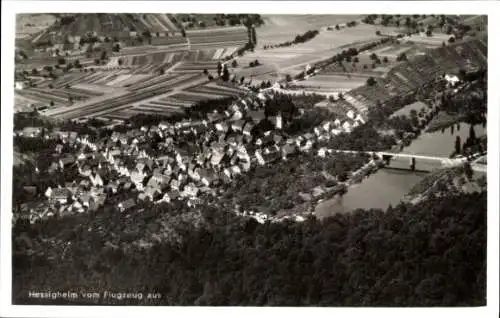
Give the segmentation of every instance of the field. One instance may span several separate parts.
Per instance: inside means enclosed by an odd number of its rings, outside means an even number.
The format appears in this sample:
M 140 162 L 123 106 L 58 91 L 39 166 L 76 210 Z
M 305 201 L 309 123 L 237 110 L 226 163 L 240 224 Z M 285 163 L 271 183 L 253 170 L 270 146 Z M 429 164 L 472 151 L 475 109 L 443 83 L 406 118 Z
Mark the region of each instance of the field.
M 189 108 L 197 102 L 208 99 L 214 99 L 235 96 L 240 96 L 244 94 L 244 90 L 222 86 L 212 83 L 196 85 L 185 88 L 183 90 L 177 89 L 166 93 L 160 96 L 142 100 L 125 108 L 121 108 L 115 111 L 101 114 L 101 116 L 106 118 L 123 120 L 135 115 L 144 113 L 151 114 L 169 115 L 183 112 L 185 108 Z
M 358 15 L 344 15 L 340 16 L 326 15 L 262 15 L 265 24 L 256 29 L 258 41 L 257 45 L 259 49 L 265 45 L 281 43 L 293 40 L 297 35 L 305 33 L 306 31 L 319 29 L 322 27 L 343 23 L 354 20 L 357 20 L 362 16 Z
M 363 85 L 366 83 L 366 78 L 362 77 L 347 76 L 329 75 L 317 75 L 306 80 L 298 82 L 294 86 L 306 89 L 307 91 L 330 92 L 344 92 Z
M 199 30 L 187 31 L 186 35 L 190 42 L 191 49 L 196 50 L 200 50 L 216 48 L 233 47 L 237 47 L 242 46 L 248 42 L 248 33 L 246 27 L 232 27 L 228 28 L 206 29 Z
M 287 47 L 271 49 L 257 49 L 253 52 L 246 54 L 237 60 L 240 66 L 247 66 L 251 61 L 258 60 L 262 66 L 251 68 L 241 68 L 236 71 L 238 77 L 244 76 L 246 78 L 253 76 L 257 78 L 262 75 L 268 75 L 271 73 L 277 73 L 276 78 L 284 77 L 285 74 L 295 74 L 305 70 L 305 68 L 308 64 L 312 65 L 316 62 L 329 58 L 347 48 L 360 46 L 361 44 L 377 40 L 380 37 L 375 34 L 377 27 L 371 25 L 361 24 L 351 28 L 343 28 L 339 30 L 328 31 L 323 30 L 314 38 L 307 42 Z
M 54 15 L 48 14 L 16 14 L 16 38 L 25 38 L 40 32 L 52 25 L 55 22 L 56 18 Z
M 416 111 L 418 113 L 423 108 L 427 108 L 427 105 L 424 103 L 419 101 L 414 103 L 413 103 L 402 108 L 391 115 L 390 117 L 405 116 L 409 117 L 411 113 L 412 110 Z
M 45 42 L 51 39 L 51 33 L 55 34 L 56 38 L 60 40 L 56 42 L 63 43 L 63 39 L 67 37 L 72 38 L 84 36 L 90 32 L 94 32 L 98 36 L 104 36 L 120 38 L 129 37 L 132 31 L 141 34 L 146 31 L 157 37 L 168 34 L 174 34 L 179 30 L 170 22 L 168 17 L 164 14 L 75 14 L 65 17 L 64 23 L 53 24 L 50 28 L 39 37 L 35 38 L 36 42 Z

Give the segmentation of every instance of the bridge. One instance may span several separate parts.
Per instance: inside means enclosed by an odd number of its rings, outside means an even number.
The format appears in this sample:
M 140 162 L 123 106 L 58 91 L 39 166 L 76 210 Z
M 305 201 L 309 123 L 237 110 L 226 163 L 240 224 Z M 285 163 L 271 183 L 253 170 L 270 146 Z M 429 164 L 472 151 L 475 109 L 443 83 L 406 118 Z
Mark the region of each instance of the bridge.
M 451 159 L 451 158 L 428 155 L 413 154 L 407 153 L 385 152 L 381 152 L 373 151 L 375 152 L 365 151 L 339 150 L 332 149 L 331 152 L 354 153 L 363 153 L 368 154 L 379 157 L 380 159 L 385 160 L 388 165 L 392 158 L 409 158 L 409 165 L 411 170 L 415 170 L 417 160 L 434 161 L 438 161 L 443 166 L 447 167 L 451 167 L 458 166 L 468 161 L 472 160 L 465 157 Z M 479 159 L 473 161 L 472 167 L 474 171 L 486 170 L 485 165 L 483 167 L 475 162 L 484 157 L 481 156 Z M 479 154 L 476 154 L 472 156 L 473 159 L 477 158 Z

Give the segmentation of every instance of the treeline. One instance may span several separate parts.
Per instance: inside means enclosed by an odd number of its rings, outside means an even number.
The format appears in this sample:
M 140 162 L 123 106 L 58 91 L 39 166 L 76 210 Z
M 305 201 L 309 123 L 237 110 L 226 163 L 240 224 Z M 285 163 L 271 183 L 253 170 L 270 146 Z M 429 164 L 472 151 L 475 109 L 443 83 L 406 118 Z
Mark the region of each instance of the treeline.
M 279 160 L 271 165 L 257 167 L 237 180 L 225 191 L 222 201 L 233 207 L 236 203 L 248 211 L 256 211 L 268 215 L 273 216 L 282 212 L 289 214 L 292 209 L 312 199 L 309 193 L 317 186 L 330 187 L 337 185 L 337 181 L 343 182 L 347 180 L 349 173 L 358 169 L 368 162 L 370 156 L 363 154 L 345 154 L 341 153 L 325 157 L 318 161 L 316 149 L 309 153 L 302 153 L 291 157 L 286 161 Z M 304 209 L 298 213 L 304 212 L 309 206 L 299 206 Z M 304 198 L 300 193 L 306 194 Z
M 30 241 L 25 238 L 34 234 L 28 229 L 13 229 L 13 300 L 15 304 L 42 303 L 28 296 L 26 290 L 102 290 L 157 292 L 162 294 L 161 300 L 149 303 L 131 300 L 114 303 L 122 305 L 133 304 L 225 306 L 484 306 L 486 302 L 486 193 L 432 198 L 415 205 L 401 204 L 384 212 L 380 210 L 357 210 L 351 213 L 337 214 L 322 221 L 310 217 L 304 222 L 266 223 L 262 225 L 251 219 L 247 220 L 230 218 L 229 213 L 215 206 L 204 208 L 203 215 L 210 225 L 184 232 L 182 244 L 159 243 L 148 249 L 114 247 L 105 243 L 110 234 L 105 227 L 133 221 L 116 214 L 109 220 L 102 219 L 102 231 L 88 231 L 85 224 L 72 223 L 52 228 L 51 234 L 61 236 L 62 242 L 72 242 L 71 247 L 46 249 L 47 254 L 39 253 L 28 256 L 28 251 L 42 240 Z M 77 303 L 102 305 L 109 304 L 106 300 L 92 302 L 81 299 Z M 47 230 L 39 227 L 37 237 L 43 238 Z M 53 304 L 66 302 L 58 299 Z
M 264 45 L 263 49 L 268 49 L 280 47 L 285 47 L 292 46 L 292 45 L 306 42 L 312 39 L 317 35 L 319 34 L 319 30 L 310 30 L 301 35 L 297 35 L 293 41 L 288 41 L 283 43 L 272 45 Z

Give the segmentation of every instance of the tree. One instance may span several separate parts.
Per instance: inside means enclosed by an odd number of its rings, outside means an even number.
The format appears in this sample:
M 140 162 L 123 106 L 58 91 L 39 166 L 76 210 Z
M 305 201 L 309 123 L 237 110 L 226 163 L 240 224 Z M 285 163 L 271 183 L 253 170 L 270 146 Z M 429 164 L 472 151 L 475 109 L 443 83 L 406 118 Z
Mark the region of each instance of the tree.
M 105 51 L 102 51 L 100 59 L 102 60 L 106 60 L 108 58 L 107 53 L 107 51 L 103 50 Z
M 359 63 L 359 59 L 356 55 L 353 60 L 355 63 Z
M 382 35 L 381 34 L 381 33 L 378 29 L 376 32 L 377 37 L 378 36 Z
M 388 63 L 389 61 L 386 55 L 383 59 L 384 64 L 385 63 Z
M 453 36 L 449 38 L 448 41 L 450 43 L 454 43 L 455 42 L 455 38 Z
M 232 63 L 232 67 L 235 68 L 239 65 L 238 64 L 236 60 L 233 60 Z
M 240 84 L 241 86 L 244 82 L 245 78 L 243 75 L 240 80 Z
M 54 101 L 50 101 L 50 106 L 54 106 L 55 105 Z
M 286 82 L 291 82 L 292 80 L 292 78 L 290 74 L 286 74 L 285 78 Z
M 404 52 L 402 53 L 399 55 L 398 54 L 397 61 L 407 61 L 407 57 L 405 53 Z
M 469 137 L 472 142 L 475 142 L 476 140 L 476 136 L 475 131 L 473 125 L 470 125 L 469 133 Z
M 35 76 L 39 74 L 38 69 L 37 68 L 33 68 L 31 73 L 32 73 L 33 76 Z
M 228 65 L 224 65 L 222 77 L 222 80 L 227 82 L 229 80 L 230 76 L 227 66 Z
M 426 36 L 428 36 L 428 37 L 432 36 L 432 31 L 431 30 L 427 30 L 426 32 Z
M 62 57 L 58 59 L 58 63 L 59 65 L 63 65 L 66 64 L 66 61 L 64 57 Z
M 337 30 L 341 29 L 340 28 L 338 24 L 336 25 L 335 26 L 336 31 Z
M 217 75 L 220 76 L 222 72 L 222 65 L 220 61 L 219 61 L 217 65 Z
M 460 136 L 458 136 L 456 137 L 455 146 L 455 152 L 456 154 L 460 154 L 461 152 L 461 141 Z
M 466 176 L 469 181 L 472 180 L 472 179 L 474 173 L 472 168 L 470 162 L 466 161 L 468 162 L 465 162 L 463 168 L 464 166 L 464 172 Z
M 366 82 L 367 85 L 370 86 L 374 86 L 376 83 L 376 81 L 373 77 L 369 77 Z

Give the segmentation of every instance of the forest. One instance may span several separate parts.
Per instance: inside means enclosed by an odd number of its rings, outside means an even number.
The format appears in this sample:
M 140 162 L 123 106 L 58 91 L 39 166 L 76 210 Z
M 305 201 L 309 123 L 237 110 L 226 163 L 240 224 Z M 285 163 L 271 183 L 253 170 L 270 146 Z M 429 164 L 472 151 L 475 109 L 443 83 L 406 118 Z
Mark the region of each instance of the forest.
M 345 214 L 338 214 L 320 221 L 311 216 L 303 222 L 258 223 L 251 219 L 237 218 L 216 206 L 206 207 L 202 212 L 206 225 L 195 228 L 186 224 L 181 243 L 158 243 L 149 249 L 130 248 L 126 251 L 104 242 L 105 231 L 68 231 L 70 224 L 51 233 L 70 233 L 63 240 L 74 243 L 63 251 L 50 250 L 41 256 L 33 251 L 49 235 L 40 229 L 38 243 L 30 240 L 17 227 L 14 231 L 13 303 L 36 303 L 40 301 L 27 298 L 26 290 L 107 290 L 157 292 L 162 294 L 161 300 L 143 304 L 223 306 L 485 306 L 486 280 L 486 193 L 465 195 L 431 198 L 416 205 L 401 204 L 386 210 L 358 210 Z M 93 302 L 80 299 L 71 304 L 112 304 L 102 300 Z M 138 304 L 131 300 L 119 304 Z M 63 303 L 57 300 L 50 304 Z

